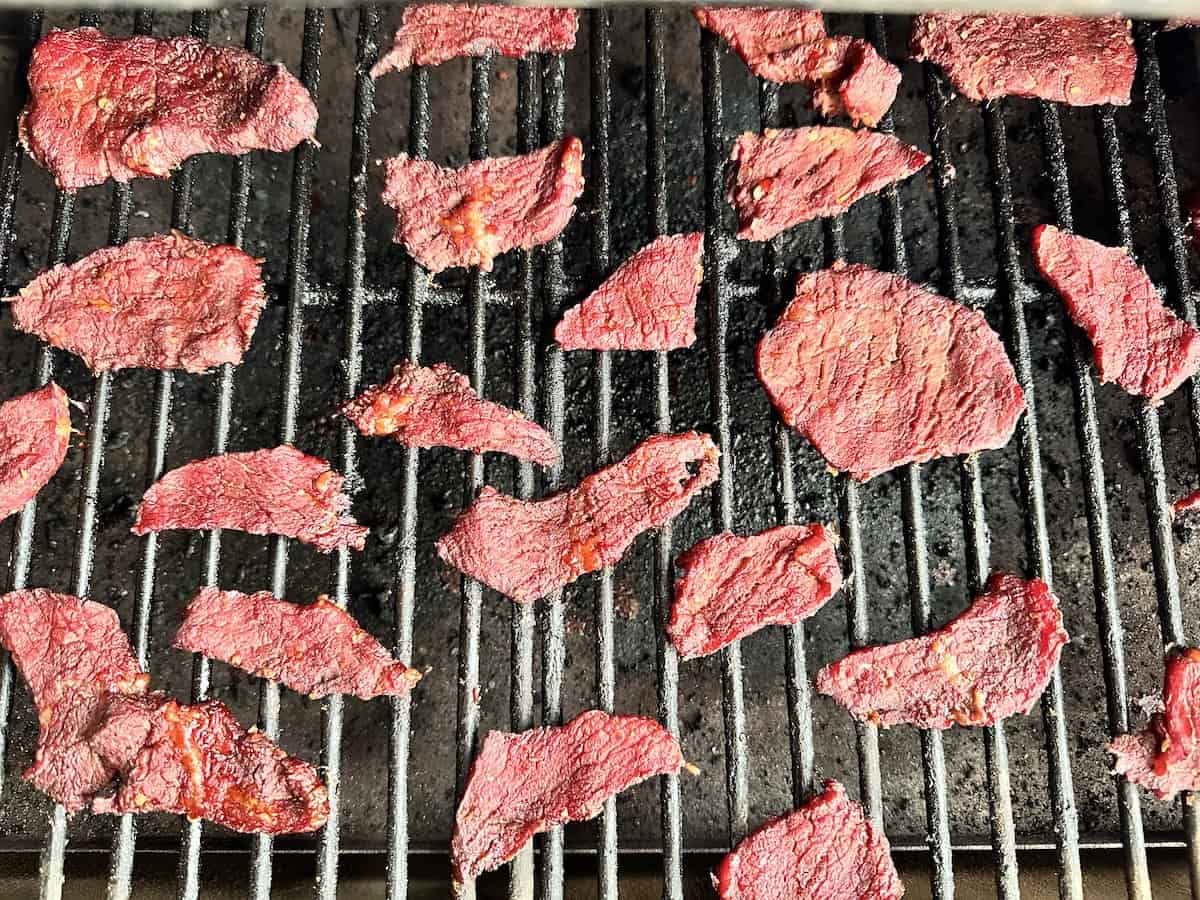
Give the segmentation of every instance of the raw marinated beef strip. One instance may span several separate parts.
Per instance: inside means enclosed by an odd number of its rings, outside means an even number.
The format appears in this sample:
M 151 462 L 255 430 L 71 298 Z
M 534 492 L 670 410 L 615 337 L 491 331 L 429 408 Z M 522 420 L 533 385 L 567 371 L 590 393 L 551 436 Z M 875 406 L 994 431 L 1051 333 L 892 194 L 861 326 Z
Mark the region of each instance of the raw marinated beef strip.
M 490 272 L 495 257 L 514 248 L 528 249 L 550 241 L 560 233 L 575 212 L 574 204 L 583 189 L 582 145 L 578 138 L 570 137 L 523 156 L 491 158 L 475 161 L 460 169 L 447 168 L 403 154 L 388 160 L 383 201 L 398 212 L 393 241 L 401 243 L 421 266 L 434 273 L 455 267 L 477 266 Z
M 576 487 L 537 501 L 522 501 L 485 486 L 473 504 L 461 514 L 450 531 L 436 543 L 441 559 L 517 602 L 530 603 L 592 571 L 617 562 L 638 534 L 648 529 L 657 528 L 683 510 L 697 491 L 712 483 L 719 475 L 719 450 L 707 435 L 690 432 L 668 435 L 656 435 L 642 442 L 623 460 L 586 476 Z
M 52 382 L 39 389 L 0 404 L 0 519 L 6 518 L 20 509 L 40 491 L 60 468 L 69 446 L 71 427 L 67 394 L 57 385 Z
M 239 364 L 249 345 L 266 299 L 260 261 L 231 245 L 211 245 L 175 232 L 102 249 L 71 265 L 58 266 L 39 275 L 12 300 L 13 325 L 20 330 L 35 334 L 53 345 L 80 356 L 93 372 L 132 368 L 177 369 L 198 373 L 225 363 Z
M 905 890 L 891 859 L 888 839 L 867 820 L 861 807 L 847 798 L 844 787 L 835 780 L 826 780 L 822 793 L 787 815 L 773 819 L 743 840 L 723 859 L 715 879 L 720 900 L 785 900 L 802 896 L 808 900 L 900 900 Z
M 35 46 L 28 73 L 30 96 L 18 123 L 20 140 L 39 163 L 48 169 L 61 189 L 71 191 L 112 178 L 121 183 L 140 176 L 165 177 L 190 156 L 211 152 L 238 155 L 257 149 L 285 151 L 314 136 L 318 109 L 303 85 L 280 64 L 267 64 L 241 48 L 213 46 L 193 37 L 156 38 L 145 36 L 115 39 L 89 26 L 68 31 L 53 30 Z
M 813 126 L 793 129 L 769 129 L 762 134 L 744 133 L 736 140 L 731 157 L 737 168 L 729 188 L 729 200 L 737 212 L 740 239 L 766 241 L 798 223 L 842 213 L 862 198 L 914 174 L 928 163 L 929 156 L 887 134 L 827 126 Z
M 861 649 L 822 669 L 817 676 L 817 689 L 848 709 L 856 719 L 884 727 L 905 723 L 928 729 L 944 729 L 954 725 L 992 725 L 1012 715 L 1026 713 L 1043 693 L 1068 639 L 1058 602 L 1045 583 L 1037 579 L 1027 581 L 999 572 L 990 578 L 985 593 L 976 598 L 966 610 L 941 629 L 898 643 Z
M 1167 309 L 1149 277 L 1122 248 L 1111 248 L 1045 224 L 1033 231 L 1033 248 L 1038 269 L 1064 300 L 1069 316 L 1090 338 L 1099 375 L 1103 382 L 1116 382 L 1124 391 L 1144 397 L 1157 405 L 1200 368 L 1200 332 Z
M 361 395 L 343 405 L 340 411 L 366 436 L 391 435 L 404 446 L 423 448 L 444 446 L 480 453 L 488 451 L 502 452 L 549 467 L 560 458 L 551 436 L 545 430 L 516 411 L 481 398 L 470 386 L 467 378 L 443 363 L 422 367 L 410 361 L 401 361 L 386 384 L 370 387 Z
M 192 600 L 172 646 L 217 659 L 255 675 L 278 682 L 315 699 L 332 694 L 350 694 L 365 700 L 376 696 L 406 694 L 422 675 L 394 658 L 346 612 L 321 595 L 313 604 L 302 606 L 273 596 L 270 592 L 243 593 L 206 587 Z
M 554 332 L 555 339 L 565 350 L 670 350 L 691 346 L 695 340 L 695 306 L 702 278 L 703 234 L 697 232 L 659 237 L 630 257 L 583 302 L 567 310 Z
M 1137 62 L 1129 20 L 1113 16 L 1089 18 L 1007 15 L 975 15 L 952 13 L 927 13 L 914 18 L 909 52 L 916 61 L 929 61 L 942 68 L 958 92 L 975 101 L 1011 96 L 1032 97 L 1077 106 L 1109 104 L 1128 105 Z
M 795 298 L 757 347 L 757 375 L 786 423 L 800 431 L 833 467 L 863 481 L 902 464 L 1002 447 L 1007 443 L 1024 408 L 1023 394 L 1001 343 L 982 315 L 900 278 L 862 265 L 837 264 L 833 268 L 802 276 L 797 282 Z
M 403 70 L 413 65 L 434 66 L 459 56 L 480 57 L 493 50 L 503 56 L 519 59 L 531 53 L 564 53 L 574 47 L 578 22 L 576 10 L 570 9 L 437 3 L 405 6 L 393 46 L 372 68 L 371 75 L 376 78 L 389 72 Z
M 192 461 L 164 475 L 145 493 L 132 531 L 138 535 L 172 529 L 203 530 L 226 528 L 262 535 L 284 535 L 313 545 L 324 552 L 347 546 L 361 551 L 368 531 L 347 514 L 351 501 L 341 490 L 345 478 L 329 468 L 329 463 L 286 444 L 271 449 L 227 454 Z
M 780 526 L 745 538 L 726 532 L 701 541 L 676 560 L 683 574 L 676 580 L 675 595 L 668 632 L 682 659 L 708 655 L 767 625 L 794 624 L 814 614 L 840 588 L 842 579 L 831 534 L 820 524 Z
M 600 813 L 606 799 L 652 776 L 678 772 L 685 765 L 677 740 L 653 719 L 637 716 L 616 716 L 597 710 L 583 712 L 564 726 L 539 728 L 515 734 L 496 731 L 488 733 L 472 765 L 457 813 L 451 848 L 455 885 L 462 885 L 512 859 L 532 836 L 568 822 L 591 819 Z

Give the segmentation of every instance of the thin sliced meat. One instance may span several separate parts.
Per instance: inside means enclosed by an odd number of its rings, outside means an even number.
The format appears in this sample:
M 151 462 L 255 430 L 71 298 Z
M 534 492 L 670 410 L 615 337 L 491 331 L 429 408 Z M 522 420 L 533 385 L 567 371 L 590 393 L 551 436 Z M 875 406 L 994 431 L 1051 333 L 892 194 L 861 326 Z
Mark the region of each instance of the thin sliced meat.
M 286 444 L 272 449 L 227 454 L 195 460 L 166 474 L 145 492 L 132 530 L 137 534 L 176 529 L 194 530 L 231 529 L 262 535 L 284 535 L 313 545 L 325 553 L 343 546 L 362 550 L 368 530 L 347 514 L 351 501 L 342 491 L 344 477 L 330 469 L 329 463 Z
M 576 487 L 537 501 L 518 500 L 485 486 L 474 503 L 459 516 L 451 530 L 436 543 L 441 559 L 517 602 L 530 603 L 586 574 L 617 562 L 639 533 L 660 526 L 683 510 L 697 492 L 715 480 L 719 473 L 719 451 L 708 435 L 688 432 L 671 435 L 656 435 L 642 442 L 623 460 L 586 476 Z
M 681 657 L 686 659 L 710 654 L 767 625 L 794 624 L 814 614 L 840 588 L 842 579 L 831 534 L 821 524 L 780 526 L 745 538 L 726 532 L 700 542 L 679 557 L 676 563 L 683 572 L 677 580 L 668 633 Z
M 703 233 L 695 233 L 659 237 L 630 257 L 583 302 L 567 310 L 554 332 L 555 339 L 565 350 L 670 350 L 691 346 L 695 340 L 695 306 L 702 278 Z
M 475 757 L 457 813 L 451 847 L 455 886 L 460 886 L 512 859 L 533 836 L 570 821 L 591 819 L 600 813 L 606 799 L 651 776 L 678 772 L 685 764 L 677 741 L 653 719 L 637 716 L 616 716 L 597 710 L 583 712 L 564 726 L 540 728 L 515 734 L 496 731 L 488 733 Z
M 762 134 L 744 133 L 736 140 L 731 158 L 737 169 L 729 185 L 729 200 L 738 215 L 739 239 L 765 241 L 801 222 L 842 214 L 860 199 L 914 174 L 928 163 L 929 156 L 889 135 L 869 131 L 823 126 L 788 129 L 769 129 Z
M 60 468 L 69 447 L 71 428 L 67 394 L 56 384 L 51 382 L 43 387 L 0 404 L 0 520 L 16 512 L 37 495 Z
M 343 405 L 340 411 L 366 436 L 391 435 L 404 446 L 423 448 L 444 446 L 480 453 L 489 451 L 502 452 L 546 466 L 554 464 L 559 458 L 558 450 L 548 432 L 516 411 L 481 398 L 470 386 L 467 378 L 445 364 L 423 367 L 406 360 L 397 365 L 387 383 L 369 388 L 361 395 Z
M 1182 513 L 1187 512 L 1200 506 L 1200 490 L 1196 490 L 1173 502 L 1171 508 L 1173 516 L 1177 516 Z
M 905 723 L 928 729 L 944 729 L 954 725 L 993 725 L 1012 715 L 1027 713 L 1045 689 L 1068 639 L 1057 600 L 1043 581 L 996 573 L 989 580 L 986 591 L 945 627 L 899 643 L 861 649 L 822 669 L 817 676 L 817 690 L 832 697 L 860 720 L 884 727 Z
M 1114 382 L 1130 394 L 1141 395 L 1157 405 L 1200 368 L 1200 332 L 1166 308 L 1149 277 L 1123 248 L 1112 248 L 1045 224 L 1033 231 L 1033 249 L 1039 271 L 1062 297 L 1071 318 L 1091 339 L 1098 373 L 1103 382 Z

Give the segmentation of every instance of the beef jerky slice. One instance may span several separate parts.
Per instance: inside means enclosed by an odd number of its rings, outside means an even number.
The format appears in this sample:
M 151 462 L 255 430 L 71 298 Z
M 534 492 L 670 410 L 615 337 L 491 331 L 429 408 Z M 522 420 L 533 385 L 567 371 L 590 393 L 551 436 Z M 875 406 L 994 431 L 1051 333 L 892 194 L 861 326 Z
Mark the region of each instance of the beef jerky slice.
M 658 527 L 682 511 L 695 493 L 715 480 L 719 472 L 719 452 L 708 435 L 688 432 L 671 435 L 656 435 L 642 442 L 623 460 L 586 476 L 576 487 L 537 501 L 518 500 L 485 486 L 473 504 L 461 514 L 450 531 L 436 543 L 441 559 L 519 603 L 530 603 L 581 576 L 616 562 L 640 532 Z
M 67 395 L 58 385 L 51 382 L 41 388 L 0 404 L 0 518 L 6 518 L 20 509 L 42 489 L 58 470 L 64 460 L 69 445 L 71 426 Z
M 13 324 L 17 327 L 81 357 L 93 372 L 130 368 L 181 369 L 197 373 L 225 363 L 239 364 L 249 345 L 266 299 L 260 261 L 231 245 L 212 245 L 175 233 L 140 239 L 98 251 L 73 264 L 58 266 L 38 276 L 12 300 Z

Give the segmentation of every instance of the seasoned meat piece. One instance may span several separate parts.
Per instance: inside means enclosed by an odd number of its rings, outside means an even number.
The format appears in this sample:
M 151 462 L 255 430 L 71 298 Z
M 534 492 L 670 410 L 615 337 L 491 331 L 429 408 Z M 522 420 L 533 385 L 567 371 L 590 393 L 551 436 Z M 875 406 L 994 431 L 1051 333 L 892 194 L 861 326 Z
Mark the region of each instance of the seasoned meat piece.
M 537 501 L 525 501 L 506 496 L 487 486 L 436 545 L 440 557 L 463 572 L 522 604 L 532 602 L 586 574 L 617 562 L 639 533 L 661 525 L 685 509 L 694 494 L 715 480 L 719 473 L 719 452 L 708 435 L 688 432 L 671 435 L 656 435 L 642 442 L 623 460 L 586 476 L 576 487 Z
M 347 546 L 361 551 L 368 531 L 347 514 L 350 499 L 341 492 L 344 477 L 330 469 L 329 463 L 286 444 L 272 449 L 227 454 L 195 460 L 166 474 L 145 493 L 132 531 L 138 534 L 174 529 L 201 530 L 220 528 L 238 530 L 260 535 L 279 534 L 311 544 L 324 552 Z
M 565 726 L 539 728 L 519 733 L 489 732 L 475 757 L 457 814 L 451 846 L 455 885 L 462 885 L 512 859 L 532 836 L 570 821 L 591 819 L 600 813 L 606 799 L 652 776 L 678 772 L 685 764 L 677 741 L 653 719 L 637 716 L 616 716 L 597 710 L 583 712 Z
M 923 729 L 944 729 L 954 725 L 992 725 L 1012 715 L 1026 713 L 1043 693 L 1067 640 L 1057 599 L 1043 581 L 996 573 L 989 580 L 985 593 L 943 628 L 898 643 L 861 649 L 822 669 L 817 675 L 817 689 L 847 708 L 858 719 L 885 727 L 909 723 Z
M 1124 391 L 1144 397 L 1157 405 L 1200 368 L 1200 332 L 1166 308 L 1149 277 L 1122 248 L 1112 248 L 1044 224 L 1033 231 L 1033 250 L 1039 270 L 1063 299 L 1072 320 L 1086 332 L 1093 345 L 1096 366 L 1102 382 L 1116 382 Z
M 1173 502 L 1171 506 L 1172 515 L 1177 516 L 1182 513 L 1187 512 L 1200 506 L 1200 490 L 1196 490 Z
M 575 211 L 574 203 L 583 190 L 582 145 L 578 138 L 571 137 L 518 157 L 495 157 L 473 162 L 460 169 L 447 168 L 403 154 L 388 160 L 383 201 L 398 212 L 393 241 L 403 244 L 418 263 L 434 274 L 448 268 L 476 266 L 490 272 L 495 257 L 514 248 L 531 248 L 550 241 L 560 233 Z
M 318 112 L 305 87 L 280 64 L 267 64 L 241 48 L 212 46 L 194 37 L 155 38 L 146 36 L 119 39 L 87 27 L 67 31 L 53 30 L 35 46 L 28 73 L 30 97 L 18 123 L 20 139 L 34 158 L 48 169 L 61 189 L 71 191 L 112 178 L 123 183 L 140 176 L 165 177 L 190 156 L 211 152 L 238 155 L 257 149 L 285 151 L 314 136 Z
M 71 426 L 67 394 L 52 381 L 43 387 L 0 404 L 0 519 L 6 518 L 19 510 L 41 490 L 62 465 L 69 445 Z
M 566 350 L 670 350 L 691 346 L 695 340 L 695 306 L 702 278 L 703 234 L 695 233 L 659 237 L 630 257 L 586 299 L 566 312 L 554 331 L 555 340 Z
M 102 249 L 71 265 L 62 265 L 44 272 L 18 293 L 11 306 L 14 326 L 81 357 L 93 372 L 130 368 L 179 369 L 197 373 L 225 363 L 239 363 L 249 345 L 266 299 L 260 261 L 231 245 L 211 245 L 175 232 Z
M 798 223 L 842 213 L 862 198 L 914 174 L 928 163 L 929 156 L 889 135 L 869 131 L 823 126 L 789 129 L 769 129 L 762 134 L 744 133 L 736 140 L 731 157 L 737 168 L 729 186 L 729 200 L 737 212 L 740 239 L 766 241 Z
M 432 3 L 434 4 L 405 6 L 393 46 L 372 68 L 371 75 L 376 78 L 389 72 L 406 69 L 412 65 L 435 66 L 459 56 L 480 57 L 492 50 L 506 57 L 520 59 L 531 53 L 564 53 L 575 46 L 578 14 L 573 9 Z
M 891 859 L 888 839 L 866 819 L 861 807 L 846 797 L 844 786 L 833 780 L 826 780 L 823 792 L 792 813 L 773 819 L 746 838 L 723 860 L 716 875 L 716 887 L 721 900 L 781 900 L 801 896 L 824 900 L 899 900 L 905 891 Z M 801 895 L 799 886 L 812 888 Z
M 1108 104 L 1128 105 L 1137 62 L 1129 21 L 1119 17 L 1074 18 L 1053 16 L 975 15 L 952 13 L 927 13 L 914 18 L 910 43 L 911 58 L 938 64 L 959 92 L 975 101 L 1011 96 L 1032 97 L 1077 106 Z
M 799 430 L 834 468 L 862 481 L 903 464 L 1005 446 L 1024 407 L 1023 395 L 1000 341 L 981 314 L 934 294 L 905 279 L 860 265 L 837 264 L 833 268 L 802 276 L 797 282 L 795 298 L 757 347 L 758 376 L 786 423 Z
M 177 648 L 220 660 L 255 675 L 284 684 L 315 699 L 331 694 L 350 694 L 365 700 L 376 696 L 406 694 L 422 675 L 395 659 L 346 612 L 321 595 L 312 605 L 302 606 L 275 597 L 269 592 L 246 593 L 209 588 L 203 589 L 191 602 L 173 645 Z
M 445 446 L 480 453 L 487 451 L 503 452 L 547 466 L 557 462 L 559 454 L 551 436 L 542 428 L 515 411 L 481 398 L 470 386 L 467 378 L 445 364 L 423 367 L 409 361 L 402 361 L 385 384 L 369 388 L 358 397 L 344 404 L 340 410 L 365 436 L 391 435 L 404 446 L 422 448 Z
M 683 574 L 677 579 L 668 632 L 681 657 L 686 659 L 710 654 L 767 625 L 796 623 L 814 614 L 841 586 L 842 577 L 831 535 L 822 525 L 784 525 L 745 538 L 726 532 L 699 542 L 676 560 Z

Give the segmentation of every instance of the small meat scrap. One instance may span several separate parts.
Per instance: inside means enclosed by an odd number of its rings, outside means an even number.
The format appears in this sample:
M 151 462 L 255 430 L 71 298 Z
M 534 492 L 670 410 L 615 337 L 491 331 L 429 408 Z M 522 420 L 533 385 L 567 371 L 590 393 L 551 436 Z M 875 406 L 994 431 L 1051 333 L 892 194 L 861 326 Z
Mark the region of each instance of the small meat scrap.
M 71 427 L 67 394 L 52 381 L 43 387 L 0 404 L 0 519 L 6 518 L 20 509 L 40 491 L 60 468 L 69 446 Z
M 889 135 L 870 131 L 824 126 L 768 130 L 762 134 L 744 133 L 736 140 L 731 157 L 737 169 L 730 183 L 728 198 L 737 213 L 740 240 L 766 241 L 798 223 L 842 213 L 862 198 L 909 177 L 929 163 L 929 156 Z
M 1158 404 L 1200 369 L 1200 332 L 1166 308 L 1148 275 L 1123 248 L 1112 248 L 1045 224 L 1033 229 L 1033 249 L 1038 269 L 1063 299 L 1072 320 L 1091 340 L 1099 376 L 1103 382 L 1116 382 L 1122 389 Z
M 566 350 L 670 350 L 691 346 L 695 340 L 695 306 L 702 278 L 703 234 L 697 232 L 659 237 L 630 257 L 583 302 L 567 310 L 554 332 L 555 340 Z
M 848 709 L 856 719 L 885 727 L 904 723 L 927 729 L 945 729 L 954 724 L 991 726 L 1012 715 L 1027 713 L 1045 689 L 1068 639 L 1057 600 L 1044 582 L 997 573 L 990 578 L 985 592 L 945 627 L 899 643 L 861 649 L 822 669 L 817 676 L 817 689 Z
M 307 606 L 274 597 L 270 592 L 243 593 L 206 587 L 192 600 L 172 646 L 217 659 L 255 675 L 278 682 L 315 699 L 332 694 L 350 694 L 365 700 L 376 696 L 406 694 L 421 677 L 421 673 L 396 660 L 346 612 L 322 596 Z
M 271 449 L 227 454 L 195 460 L 169 472 L 148 489 L 139 508 L 133 531 L 137 535 L 172 529 L 205 530 L 218 528 L 239 530 L 258 535 L 279 534 L 314 545 L 323 552 L 345 547 L 362 550 L 368 530 L 346 514 L 351 501 L 342 491 L 344 477 L 330 469 L 328 462 L 285 444 Z
M 694 432 L 649 437 L 621 461 L 588 475 L 574 488 L 537 501 L 518 500 L 485 486 L 476 500 L 459 517 L 450 531 L 437 542 L 438 553 L 446 562 L 519 603 L 530 603 L 582 576 L 617 562 L 639 533 L 660 526 L 683 510 L 697 491 L 712 483 L 719 474 L 719 451 L 709 436 Z
M 383 201 L 398 212 L 393 241 L 401 243 L 421 266 L 433 273 L 456 267 L 477 266 L 489 272 L 496 256 L 515 248 L 529 249 L 554 239 L 562 230 L 575 212 L 574 204 L 583 189 L 582 145 L 578 138 L 569 137 L 534 152 L 515 157 L 498 157 L 475 161 L 460 169 L 445 168 L 423 159 L 411 159 L 405 153 L 388 160 Z
M 1200 506 L 1200 490 L 1196 490 L 1173 502 L 1171 506 L 1172 515 L 1177 516 L 1182 513 L 1187 512 Z
M 813 615 L 840 588 L 842 579 L 831 534 L 821 525 L 783 525 L 746 538 L 727 532 L 699 542 L 676 560 L 683 574 L 676 580 L 674 604 L 667 630 L 680 656 L 686 659 L 708 655 L 765 626 L 793 624 Z
M 266 299 L 259 261 L 232 245 L 211 245 L 175 232 L 102 249 L 71 265 L 56 266 L 37 277 L 12 300 L 13 326 L 81 357 L 94 373 L 130 368 L 177 369 L 198 373 L 225 363 L 239 364 L 249 345 Z
M 1137 64 L 1129 20 L 1114 16 L 1083 18 L 1053 16 L 977 15 L 953 13 L 928 13 L 915 17 L 910 40 L 911 58 L 939 65 L 959 93 L 976 101 L 1012 96 L 1031 97 L 1077 106 L 1109 104 L 1128 105 Z
M 826 780 L 823 792 L 795 811 L 772 820 L 743 840 L 721 863 L 716 876 L 716 888 L 721 900 L 782 900 L 793 897 L 808 896 L 842 900 L 900 900 L 905 890 L 894 866 L 886 836 L 872 825 L 859 805 L 846 798 L 844 786 L 833 780 Z M 800 892 L 799 886 L 813 886 L 812 894 Z
M 412 361 L 401 361 L 386 384 L 370 387 L 361 395 L 343 405 L 340 411 L 366 436 L 391 435 L 404 446 L 422 448 L 445 446 L 477 453 L 502 452 L 549 467 L 559 459 L 558 450 L 548 432 L 516 411 L 481 398 L 470 386 L 467 378 L 443 363 L 423 368 Z
M 520 59 L 531 53 L 565 53 L 575 46 L 578 18 L 575 10 L 534 7 L 509 7 L 497 5 L 451 4 L 434 4 L 405 6 L 393 46 L 372 68 L 371 75 L 376 78 L 389 72 L 403 70 L 413 65 L 435 66 L 457 57 L 481 57 L 491 50 L 510 58 Z
M 165 177 L 192 155 L 211 152 L 236 155 L 259 149 L 285 151 L 314 136 L 318 110 L 305 87 L 280 64 L 267 64 L 241 48 L 213 46 L 193 37 L 156 38 L 144 36 L 113 38 L 90 26 L 67 31 L 53 30 L 35 46 L 28 72 L 30 96 L 18 123 L 19 137 L 32 156 L 52 174 L 59 188 L 71 191 L 109 179 L 125 183 L 137 177 Z
M 863 481 L 902 464 L 1002 447 L 1007 443 L 1024 408 L 1024 396 L 1002 345 L 981 314 L 928 291 L 905 279 L 856 264 L 836 266 L 799 278 L 794 299 L 773 328 L 762 338 L 757 351 L 757 374 L 786 424 L 800 431 L 833 467 Z
M 451 848 L 455 884 L 459 887 L 512 859 L 533 836 L 569 821 L 589 820 L 600 813 L 606 799 L 652 776 L 678 772 L 685 765 L 677 740 L 654 720 L 639 716 L 617 716 L 593 709 L 577 716 L 564 726 L 538 728 L 519 733 L 489 732 L 475 758 L 457 812 Z

